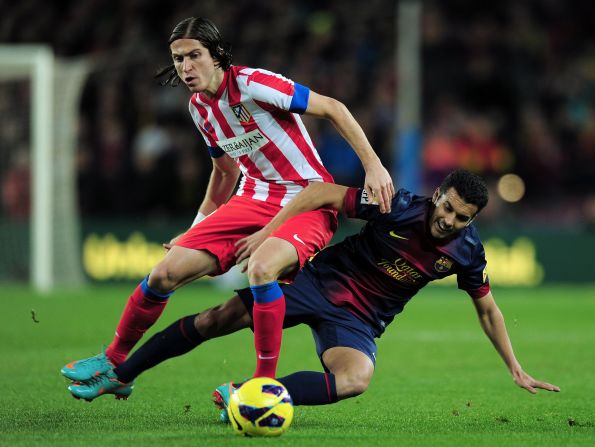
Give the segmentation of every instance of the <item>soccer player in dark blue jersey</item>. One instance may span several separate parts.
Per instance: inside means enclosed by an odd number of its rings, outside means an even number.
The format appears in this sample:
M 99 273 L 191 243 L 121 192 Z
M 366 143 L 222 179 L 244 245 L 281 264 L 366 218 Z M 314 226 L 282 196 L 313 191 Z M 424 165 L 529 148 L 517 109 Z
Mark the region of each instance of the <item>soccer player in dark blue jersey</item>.
M 377 204 L 361 189 L 323 183 L 312 184 L 297 196 L 265 228 L 238 243 L 238 260 L 247 257 L 284 221 L 305 211 L 325 207 L 343 211 L 348 216 L 368 221 L 359 233 L 323 250 L 305 265 L 292 284 L 283 287 L 287 304 L 284 328 L 307 323 L 311 328 L 325 373 L 303 371 L 277 379 L 286 386 L 296 405 L 317 405 L 330 403 L 363 393 L 371 380 L 376 360 L 375 341 L 410 299 L 430 281 L 456 274 L 459 287 L 471 296 L 484 331 L 508 368 L 516 384 L 532 393 L 540 389 L 559 391 L 557 386 L 534 379 L 524 371 L 514 354 L 502 315 L 491 294 L 486 268 L 484 249 L 472 221 L 489 200 L 484 180 L 468 171 L 456 170 L 449 175 L 431 197 L 421 197 L 401 188 L 393 199 L 390 214 L 381 214 Z M 73 384 L 68 388 L 75 397 L 90 399 L 108 393 L 124 396 L 130 394 L 133 380 L 142 372 L 167 359 L 187 352 L 206 340 L 231 333 L 251 325 L 252 296 L 248 288 L 229 301 L 199 314 L 183 318 L 152 338 L 121 365 L 89 383 Z M 224 409 L 234 385 L 226 384 L 215 390 L 215 403 Z

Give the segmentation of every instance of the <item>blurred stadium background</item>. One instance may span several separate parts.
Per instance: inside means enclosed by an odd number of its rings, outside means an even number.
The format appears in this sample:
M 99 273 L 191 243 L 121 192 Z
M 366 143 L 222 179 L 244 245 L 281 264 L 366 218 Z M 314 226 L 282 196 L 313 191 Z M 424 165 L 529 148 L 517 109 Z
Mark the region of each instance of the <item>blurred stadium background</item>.
M 127 279 L 137 280 L 163 255 L 158 244 L 187 227 L 203 194 L 211 167 L 208 155 L 187 111 L 188 94 L 184 87 L 162 88 L 152 78 L 157 69 L 168 63 L 167 39 L 174 24 L 191 14 L 211 17 L 234 47 L 234 63 L 271 69 L 344 102 L 353 112 L 386 166 L 391 166 L 397 183 L 429 194 L 445 173 L 461 165 L 489 178 L 492 202 L 477 222 L 487 245 L 492 280 L 503 285 L 535 285 L 547 281 L 594 281 L 591 257 L 595 247 L 595 49 L 590 21 L 595 15 L 595 3 L 587 1 L 568 2 L 552 0 L 504 1 L 481 4 L 457 0 L 423 2 L 418 20 L 408 24 L 415 30 L 419 24 L 419 51 L 408 60 L 397 56 L 397 47 L 408 36 L 397 29 L 399 7 L 418 2 L 364 1 L 212 1 L 167 3 L 147 0 L 61 2 L 62 8 L 34 0 L 26 0 L 1 7 L 0 40 L 4 49 L 0 61 L 0 188 L 0 239 L 4 248 L 0 269 L 0 280 L 36 281 L 39 288 L 48 289 L 54 284 Z M 53 52 L 51 108 L 39 111 L 42 124 L 52 124 L 40 143 L 49 151 L 42 160 L 35 156 L 35 77 L 17 76 L 9 69 L 19 57 L 32 60 L 24 45 L 42 44 Z M 338 183 L 361 185 L 364 174 L 356 157 L 328 123 L 310 120 L 307 124 L 322 157 Z M 419 109 L 419 146 L 408 156 L 402 145 L 406 129 L 397 130 L 398 118 L 411 113 L 411 107 Z M 411 85 L 419 85 L 419 105 L 408 106 L 402 81 L 417 57 L 420 72 Z M 31 259 L 46 257 L 45 265 L 34 267 Z M 41 172 L 51 176 L 35 187 Z M 344 225 L 340 236 L 352 228 Z

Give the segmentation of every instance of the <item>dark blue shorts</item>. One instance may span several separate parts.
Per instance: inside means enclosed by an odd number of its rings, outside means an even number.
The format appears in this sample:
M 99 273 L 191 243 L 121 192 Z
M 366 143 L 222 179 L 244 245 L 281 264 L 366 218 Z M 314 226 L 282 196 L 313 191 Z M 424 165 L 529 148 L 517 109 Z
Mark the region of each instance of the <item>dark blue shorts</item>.
M 322 359 L 322 354 L 327 350 L 334 347 L 349 347 L 357 350 L 367 355 L 375 366 L 377 348 L 375 343 L 373 328 L 345 309 L 334 305 L 324 298 L 307 268 L 304 268 L 292 284 L 280 284 L 286 298 L 286 313 L 284 323 L 284 329 L 301 324 L 310 326 L 316 345 L 316 350 L 322 364 L 326 368 Z M 253 299 L 252 291 L 248 288 L 236 291 L 252 316 Z

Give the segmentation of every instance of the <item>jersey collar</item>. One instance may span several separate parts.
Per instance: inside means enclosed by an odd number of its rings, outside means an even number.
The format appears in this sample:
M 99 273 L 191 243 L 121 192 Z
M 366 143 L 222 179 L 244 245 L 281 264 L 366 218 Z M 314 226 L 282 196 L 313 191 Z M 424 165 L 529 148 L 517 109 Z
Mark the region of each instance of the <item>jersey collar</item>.
M 212 103 L 218 100 L 222 95 L 227 86 L 229 75 L 231 68 L 225 72 L 220 85 L 217 90 L 215 94 L 212 98 L 202 93 L 198 93 L 199 98 L 202 102 L 207 103 Z

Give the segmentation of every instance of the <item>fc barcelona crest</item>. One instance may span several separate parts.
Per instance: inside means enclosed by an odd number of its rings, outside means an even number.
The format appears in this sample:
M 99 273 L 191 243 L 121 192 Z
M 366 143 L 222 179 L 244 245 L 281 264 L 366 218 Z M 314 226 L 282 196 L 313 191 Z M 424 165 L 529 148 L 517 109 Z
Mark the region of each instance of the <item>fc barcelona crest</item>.
M 252 119 L 252 115 L 250 113 L 244 105 L 240 103 L 240 104 L 231 107 L 232 110 L 234 114 L 238 119 L 241 123 L 246 123 L 250 121 Z
M 444 256 L 442 256 L 435 262 L 434 267 L 437 272 L 444 273 L 448 271 L 449 271 L 452 266 L 453 262 Z

